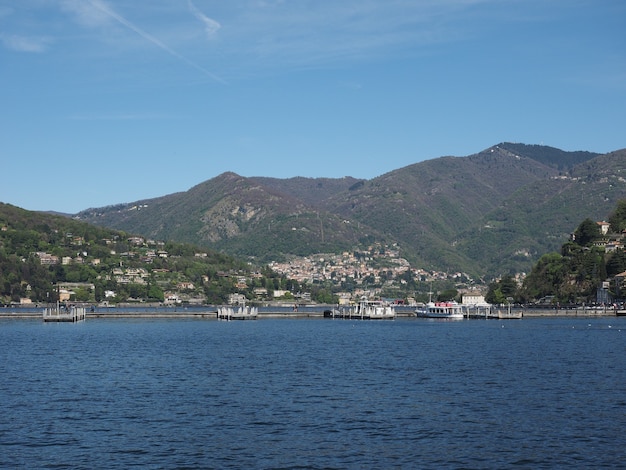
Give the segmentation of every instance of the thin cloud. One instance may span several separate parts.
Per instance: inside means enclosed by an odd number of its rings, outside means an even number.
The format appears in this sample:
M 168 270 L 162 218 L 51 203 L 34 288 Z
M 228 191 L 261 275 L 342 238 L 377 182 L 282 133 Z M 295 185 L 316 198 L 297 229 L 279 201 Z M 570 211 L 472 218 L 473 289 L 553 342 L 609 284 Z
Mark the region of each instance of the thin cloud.
M 67 9 L 71 10 L 79 19 L 82 23 L 88 26 L 96 26 L 101 25 L 109 19 L 114 20 L 177 59 L 198 70 L 210 78 L 221 83 L 226 83 L 221 78 L 196 63 L 174 50 L 154 36 L 143 30 L 108 6 L 106 3 L 100 0 L 90 0 L 78 2 L 66 0 L 63 5 Z M 91 9 L 86 5 L 91 5 Z
M 51 41 L 49 38 L 20 36 L 21 35 L 0 35 L 0 40 L 6 48 L 20 52 L 40 53 L 46 51 Z
M 60 3 L 62 9 L 73 14 L 79 24 L 88 27 L 96 27 L 103 26 L 109 23 L 111 18 L 105 11 L 106 6 L 99 0 L 90 1 L 78 0 L 64 0 Z
M 208 37 L 211 38 L 215 36 L 217 32 L 221 27 L 220 23 L 210 18 L 205 15 L 189 0 L 188 2 L 189 8 L 192 14 L 199 20 L 203 23 L 205 27 L 205 31 Z
M 170 115 L 146 113 L 129 113 L 127 114 L 111 114 L 91 115 L 79 114 L 70 116 L 69 119 L 79 121 L 134 121 L 157 120 L 179 119 L 179 117 Z
M 240 64 L 267 67 L 289 65 L 306 67 L 349 60 L 365 60 L 378 57 L 387 57 L 391 54 L 407 54 L 430 50 L 434 46 L 461 41 L 477 32 L 462 21 L 466 14 L 479 15 L 484 14 L 485 6 L 493 4 L 495 0 L 392 0 L 383 2 L 359 0 L 348 0 L 340 2 L 289 2 L 265 0 L 249 0 L 246 8 L 226 9 L 221 13 L 230 26 L 222 33 L 222 46 L 230 56 L 237 58 Z

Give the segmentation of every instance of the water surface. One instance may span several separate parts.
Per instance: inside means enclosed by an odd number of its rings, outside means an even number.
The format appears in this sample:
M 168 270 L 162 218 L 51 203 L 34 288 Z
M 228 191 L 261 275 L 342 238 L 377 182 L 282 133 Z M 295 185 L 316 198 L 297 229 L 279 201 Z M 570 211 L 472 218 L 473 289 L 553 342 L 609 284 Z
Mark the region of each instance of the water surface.
M 626 460 L 626 318 L 539 318 L 502 321 L 447 321 L 407 319 L 385 322 L 309 319 L 267 319 L 243 322 L 168 319 L 90 320 L 76 324 L 52 324 L 34 320 L 0 320 L 0 467 L 5 468 L 340 468 L 619 468 Z

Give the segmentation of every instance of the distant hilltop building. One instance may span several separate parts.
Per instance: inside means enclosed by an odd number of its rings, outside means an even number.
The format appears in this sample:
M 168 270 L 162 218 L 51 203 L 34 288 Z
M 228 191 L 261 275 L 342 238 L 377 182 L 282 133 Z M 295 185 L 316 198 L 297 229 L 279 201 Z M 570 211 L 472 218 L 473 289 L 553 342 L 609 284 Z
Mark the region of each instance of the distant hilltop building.
M 606 235 L 608 233 L 610 226 L 611 225 L 607 222 L 605 221 L 604 221 L 597 222 L 597 223 L 600 229 L 600 231 L 602 235 Z

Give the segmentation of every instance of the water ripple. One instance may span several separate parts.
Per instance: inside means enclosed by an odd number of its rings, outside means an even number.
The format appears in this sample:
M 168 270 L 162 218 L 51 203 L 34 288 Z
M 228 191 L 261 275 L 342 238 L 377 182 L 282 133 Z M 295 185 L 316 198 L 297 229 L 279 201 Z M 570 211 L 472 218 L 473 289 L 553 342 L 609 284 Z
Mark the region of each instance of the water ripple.
M 28 321 L 0 324 L 0 394 L 0 468 L 261 468 L 308 469 L 393 468 L 618 468 L 626 458 L 626 358 L 623 337 L 615 332 L 626 327 L 623 319 L 594 319 L 594 328 L 576 319 L 534 319 L 502 324 L 496 321 L 456 322 L 397 321 L 389 323 L 269 320 L 236 323 L 184 320 L 92 320 L 79 325 L 48 325 Z

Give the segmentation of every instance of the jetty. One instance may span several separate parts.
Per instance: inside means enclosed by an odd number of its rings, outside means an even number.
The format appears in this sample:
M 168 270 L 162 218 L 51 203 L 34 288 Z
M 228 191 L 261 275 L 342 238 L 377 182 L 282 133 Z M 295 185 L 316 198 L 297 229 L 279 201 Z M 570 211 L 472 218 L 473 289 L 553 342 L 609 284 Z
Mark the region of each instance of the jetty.
M 396 314 L 394 306 L 386 304 L 380 301 L 372 301 L 362 300 L 359 304 L 353 307 L 340 309 L 334 308 L 324 310 L 323 317 L 326 318 L 372 320 L 393 320 L 396 318 Z
M 217 319 L 229 321 L 234 320 L 256 320 L 258 316 L 258 307 L 241 306 L 237 308 L 234 308 L 230 306 L 225 306 L 223 307 L 219 307 L 217 311 Z
M 521 319 L 523 316 L 523 311 L 519 309 L 514 309 L 508 308 L 502 309 L 492 305 L 474 305 L 470 306 L 463 306 L 464 317 L 470 319 Z
M 520 310 L 514 310 L 510 309 L 506 310 L 497 309 L 495 312 L 491 312 L 491 318 L 498 319 L 521 319 L 523 316 L 523 312 Z
M 67 307 L 63 307 L 56 305 L 58 306 L 44 308 L 43 313 L 43 322 L 73 322 L 84 321 L 86 317 L 86 309 L 83 307 L 71 306 Z

